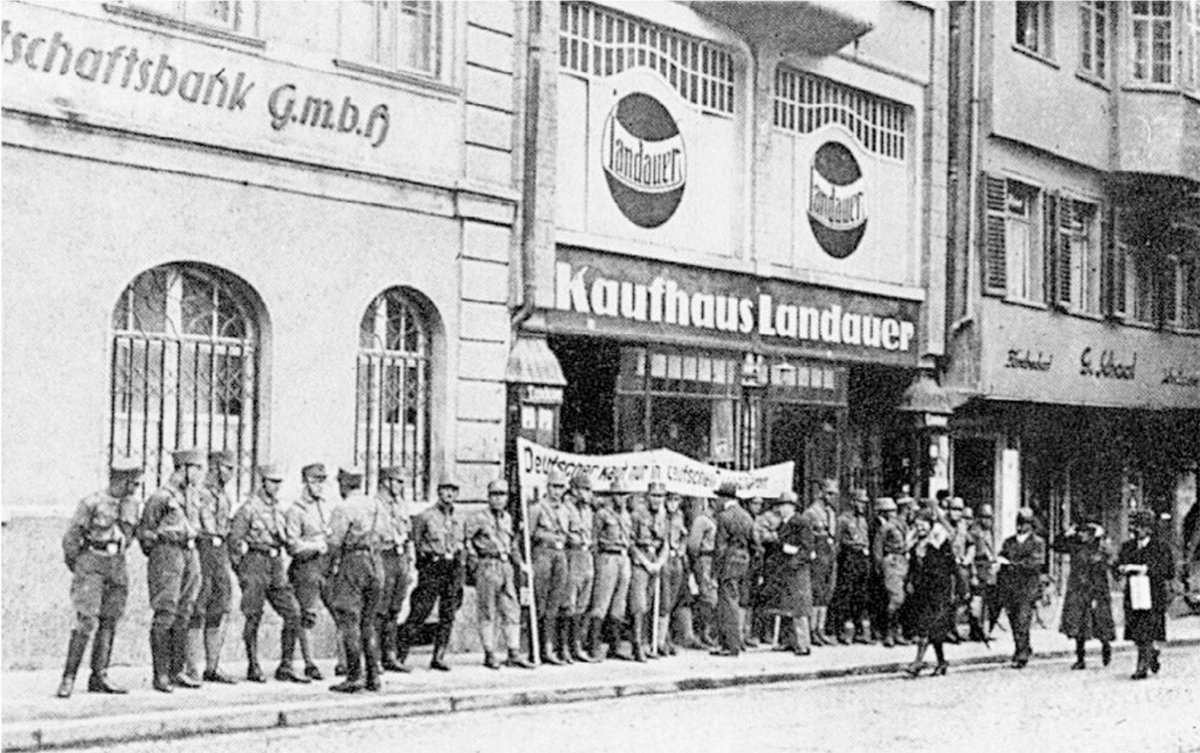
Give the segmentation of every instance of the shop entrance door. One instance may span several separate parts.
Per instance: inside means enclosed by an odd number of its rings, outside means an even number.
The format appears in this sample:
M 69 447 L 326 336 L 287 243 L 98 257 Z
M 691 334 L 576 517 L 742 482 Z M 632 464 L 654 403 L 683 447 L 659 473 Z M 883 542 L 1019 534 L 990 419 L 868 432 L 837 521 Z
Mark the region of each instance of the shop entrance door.
M 840 447 L 838 427 L 838 409 L 790 404 L 774 404 L 769 407 L 770 417 L 767 423 L 769 428 L 768 456 L 766 464 L 795 461 L 793 487 L 804 505 L 811 501 L 814 484 L 825 478 L 838 478 Z
M 966 505 L 977 511 L 985 503 L 995 508 L 995 440 L 988 438 L 963 438 L 953 440 L 953 469 L 952 488 L 956 496 L 962 496 Z

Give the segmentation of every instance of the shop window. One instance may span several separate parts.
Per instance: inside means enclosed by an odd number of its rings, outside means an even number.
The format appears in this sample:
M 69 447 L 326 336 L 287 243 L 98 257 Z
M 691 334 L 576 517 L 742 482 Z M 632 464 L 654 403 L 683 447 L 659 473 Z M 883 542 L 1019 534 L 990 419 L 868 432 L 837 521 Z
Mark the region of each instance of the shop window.
M 906 156 L 908 109 L 905 105 L 801 71 L 779 66 L 776 70 L 774 89 L 774 110 L 773 121 L 775 126 L 795 133 L 808 134 L 830 123 L 841 125 L 853 134 L 864 149 L 886 157 L 903 160 Z
M 1111 3 L 1104 0 L 1084 0 L 1079 3 L 1080 17 L 1080 71 L 1104 81 L 1107 75 L 1107 59 L 1109 46 L 1110 10 Z
M 443 4 L 432 0 L 403 0 L 396 2 L 385 0 L 353 0 L 338 4 L 340 15 L 339 63 L 362 64 L 386 71 L 394 71 L 435 78 L 440 77 L 445 67 L 442 60 Z
M 562 70 L 597 78 L 607 77 L 631 69 L 647 69 L 656 72 L 686 100 L 705 110 L 721 114 L 733 114 L 735 106 L 735 73 L 733 56 L 730 51 L 705 41 L 606 9 L 579 2 L 564 2 L 560 10 L 560 66 Z
M 355 428 L 355 458 L 366 470 L 370 487 L 382 466 L 398 465 L 404 468 L 406 486 L 421 500 L 429 491 L 431 357 L 432 353 L 431 329 L 427 318 L 415 299 L 403 288 L 390 288 L 374 299 L 367 308 L 360 324 L 357 373 Z
M 1172 84 L 1173 30 L 1173 4 L 1165 0 L 1134 0 L 1130 6 L 1132 57 L 1132 77 L 1135 81 L 1154 84 Z
M 173 264 L 150 269 L 137 277 L 120 296 L 112 315 L 111 400 L 109 431 L 109 455 L 135 457 L 147 465 L 147 485 L 158 485 L 171 470 L 169 452 L 187 446 L 235 451 L 243 468 L 254 467 L 257 447 L 259 325 L 250 302 L 251 293 L 225 272 L 195 265 Z
M 1052 3 L 1045 1 L 1038 2 L 1023 0 L 1017 0 L 1016 9 L 1015 45 L 1020 48 L 1045 58 L 1053 58 L 1052 13 Z

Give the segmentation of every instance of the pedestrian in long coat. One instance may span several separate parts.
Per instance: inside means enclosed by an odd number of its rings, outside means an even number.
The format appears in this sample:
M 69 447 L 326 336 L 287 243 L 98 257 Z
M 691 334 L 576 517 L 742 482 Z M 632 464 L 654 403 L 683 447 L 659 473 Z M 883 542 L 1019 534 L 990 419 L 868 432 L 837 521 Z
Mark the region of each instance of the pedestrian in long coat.
M 955 579 L 957 575 L 957 565 L 950 533 L 940 521 L 936 513 L 927 509 L 919 512 L 915 522 L 916 538 L 910 550 L 906 601 L 917 638 L 917 650 L 915 659 L 906 670 L 915 678 L 926 665 L 923 659 L 928 646 L 933 646 L 937 662 L 933 675 L 944 675 L 949 667 L 944 655 L 943 645 L 955 628 Z
M 1133 514 L 1131 522 L 1133 537 L 1122 545 L 1118 558 L 1118 571 L 1127 576 L 1124 588 L 1125 638 L 1135 643 L 1138 649 L 1137 667 L 1131 679 L 1144 679 L 1149 671 L 1156 673 L 1160 670 L 1160 653 L 1153 643 L 1166 640 L 1166 625 L 1165 612 L 1170 600 L 1170 582 L 1175 576 L 1173 557 L 1170 548 L 1155 535 L 1156 519 L 1151 510 L 1138 510 Z M 1131 582 L 1135 576 L 1146 576 L 1149 580 L 1150 602 L 1148 609 L 1135 608 L 1131 590 Z
M 784 521 L 779 530 L 778 548 L 773 549 L 766 564 L 765 598 L 773 611 L 792 618 L 793 633 L 789 641 L 791 650 L 802 656 L 811 654 L 811 630 L 810 623 L 813 606 L 811 579 L 811 563 L 815 555 L 812 529 L 809 519 L 795 512 L 796 494 L 787 490 L 780 497 L 778 508 Z
M 1080 526 L 1070 526 L 1063 536 L 1053 542 L 1053 550 L 1070 555 L 1070 571 L 1062 607 L 1060 632 L 1074 639 L 1076 644 L 1076 660 L 1071 669 L 1085 669 L 1085 641 L 1096 639 L 1101 640 L 1103 665 L 1107 666 L 1111 660 L 1111 642 L 1115 636 L 1110 593 L 1110 570 L 1114 556 L 1111 546 L 1099 525 L 1086 521 Z

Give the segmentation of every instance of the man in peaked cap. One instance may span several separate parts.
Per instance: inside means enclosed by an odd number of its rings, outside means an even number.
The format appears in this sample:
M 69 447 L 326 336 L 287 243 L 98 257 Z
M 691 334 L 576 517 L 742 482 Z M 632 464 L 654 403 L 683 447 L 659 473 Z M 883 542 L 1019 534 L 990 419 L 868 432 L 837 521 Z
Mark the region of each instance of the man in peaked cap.
M 327 566 L 331 508 L 325 492 L 326 468 L 323 463 L 315 462 L 305 465 L 301 470 L 302 489 L 299 497 L 285 510 L 285 520 L 287 545 L 291 560 L 288 570 L 288 577 L 294 591 L 300 611 L 300 625 L 297 631 L 297 637 L 305 667 L 304 676 L 313 680 L 320 680 L 324 677 L 315 663 L 311 646 L 310 634 L 318 619 Z
M 998 583 L 1001 601 L 1008 615 L 1014 638 L 1015 650 L 1011 666 L 1019 669 L 1025 666 L 1032 655 L 1030 640 L 1030 631 L 1034 607 L 1041 594 L 1041 576 L 1046 560 L 1046 543 L 1034 530 L 1035 518 L 1032 508 L 1023 507 L 1017 513 L 1017 533 L 1004 541 L 997 559 L 1001 566 Z
M 140 463 L 127 459 L 117 459 L 110 465 L 107 488 L 90 495 L 79 502 L 62 540 L 65 563 L 72 574 L 70 597 L 76 617 L 69 641 L 66 663 L 57 695 L 63 698 L 71 696 L 78 669 L 93 631 L 96 635 L 91 658 L 91 674 L 88 684 L 89 692 L 123 694 L 125 690 L 108 684 L 106 675 L 117 623 L 123 614 L 128 592 L 128 581 L 124 551 L 133 538 L 138 518 L 138 502 L 134 495 L 140 483 L 143 470 Z
M 398 641 L 397 654 L 398 663 L 403 665 L 416 632 L 424 623 L 436 604 L 439 619 L 430 667 L 440 671 L 449 671 L 445 656 L 457 611 L 462 604 L 464 584 L 464 530 L 462 518 L 454 513 L 460 485 L 449 474 L 443 474 L 437 488 L 438 502 L 413 518 L 412 537 L 416 557 L 417 585 L 411 596 L 409 616 L 402 626 Z
M 739 504 L 736 485 L 726 481 L 716 491 L 718 502 L 724 506 L 716 515 L 716 525 L 714 567 L 718 582 L 718 619 L 721 647 L 712 655 L 735 657 L 743 650 L 740 603 L 744 594 L 750 565 L 752 548 L 756 546 L 754 536 L 754 522 L 749 513 Z
M 906 644 L 901 632 L 900 612 L 906 597 L 905 588 L 908 569 L 906 529 L 897 518 L 898 506 L 896 501 L 888 497 L 876 499 L 875 509 L 881 519 L 872 544 L 872 557 L 875 570 L 879 607 L 880 630 L 885 648 Z
M 173 455 L 175 470 L 166 483 L 151 495 L 145 504 L 138 529 L 138 537 L 144 552 L 148 555 L 147 573 L 149 598 L 153 614 L 150 637 L 154 672 L 153 687 L 161 692 L 171 692 L 172 684 L 186 688 L 197 688 L 201 684 L 184 671 L 188 627 L 201 584 L 201 565 L 195 542 L 200 528 L 199 516 L 200 504 L 198 489 L 203 480 L 205 456 L 201 449 L 176 450 Z
M 594 583 L 594 515 L 591 477 L 586 471 L 580 470 L 572 477 L 563 502 L 567 523 L 566 551 L 568 588 L 562 620 L 565 624 L 566 637 L 559 640 L 568 644 L 566 650 L 574 660 L 590 663 L 595 660 L 584 650 L 585 636 L 585 621 Z
M 556 468 L 548 474 L 546 495 L 529 508 L 529 532 L 532 550 L 532 565 L 535 606 L 539 613 L 539 633 L 542 663 L 553 665 L 572 663 L 568 636 L 560 619 L 567 607 L 569 587 L 568 562 L 566 554 L 569 520 L 569 512 L 562 501 L 569 482 L 564 472 Z
M 520 656 L 520 610 L 517 599 L 514 565 L 523 567 L 519 542 L 514 534 L 512 519 L 508 512 L 508 484 L 502 478 L 489 482 L 487 489 L 488 505 L 467 522 L 465 535 L 468 558 L 476 571 L 477 621 L 485 656 L 483 665 L 491 669 L 499 669 L 501 664 L 497 656 L 496 621 L 504 637 L 507 657 L 506 666 L 532 669 L 533 665 Z
M 200 676 L 205 681 L 231 684 L 236 681 L 219 670 L 219 664 L 224 635 L 223 621 L 229 610 L 232 593 L 232 575 L 227 544 L 233 513 L 233 504 L 225 488 L 236 476 L 238 464 L 236 454 L 228 449 L 209 452 L 207 475 L 198 490 L 199 502 L 199 533 L 197 541 L 201 567 L 201 584 L 196 606 L 191 619 L 188 637 L 188 674 L 194 679 Z M 199 665 L 202 657 L 206 665 L 201 675 Z
M 245 619 L 243 636 L 248 663 L 247 679 L 254 682 L 266 682 L 258 660 L 258 630 L 263 614 L 264 602 L 268 601 L 283 621 L 281 636 L 281 661 L 275 673 L 275 680 L 308 683 L 310 678 L 294 672 L 292 664 L 300 626 L 300 608 L 283 566 L 282 556 L 288 545 L 285 510 L 278 494 L 284 475 L 276 464 L 266 464 L 258 467 L 259 489 L 246 500 L 236 513 L 231 528 L 231 553 L 242 590 L 241 608 Z
M 631 527 L 628 518 L 618 506 L 614 492 L 622 492 L 624 487 L 618 480 L 601 489 L 594 520 L 596 554 L 593 589 L 589 613 L 588 652 L 593 660 L 602 660 L 600 645 L 605 626 L 615 633 L 616 623 L 624 619 L 629 586 L 630 568 L 627 552 L 631 542 Z
M 383 589 L 379 600 L 377 620 L 377 630 L 380 636 L 382 663 L 382 668 L 391 671 L 408 671 L 408 667 L 397 661 L 396 652 L 400 629 L 398 618 L 408 593 L 414 556 L 411 534 L 412 525 L 403 496 L 405 480 L 404 467 L 397 465 L 391 465 L 380 468 L 377 495 L 390 514 L 394 535 L 393 540 L 385 545 L 381 554 L 384 571 Z
M 838 516 L 835 531 L 835 543 L 837 560 L 835 589 L 830 610 L 833 617 L 842 629 L 836 637 L 840 644 L 859 643 L 869 643 L 869 637 L 864 629 L 863 618 L 868 599 L 871 566 L 869 524 L 867 513 L 869 499 L 866 489 L 854 489 L 851 498 L 852 506 Z
M 998 600 L 997 577 L 998 566 L 996 546 L 993 529 L 994 515 L 992 505 L 981 504 L 976 519 L 970 529 L 971 546 L 974 556 L 971 572 L 971 602 L 970 607 L 971 641 L 987 641 L 1001 610 Z

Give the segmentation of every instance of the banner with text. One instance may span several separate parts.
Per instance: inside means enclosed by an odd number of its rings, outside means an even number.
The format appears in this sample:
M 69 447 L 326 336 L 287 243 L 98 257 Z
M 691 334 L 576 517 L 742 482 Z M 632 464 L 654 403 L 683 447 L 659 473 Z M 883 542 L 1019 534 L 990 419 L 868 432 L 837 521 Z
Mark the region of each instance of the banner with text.
M 579 455 L 553 449 L 518 437 L 518 478 L 522 497 L 528 499 L 545 494 L 548 473 L 556 468 L 570 477 L 582 469 L 589 474 L 595 488 L 607 488 L 615 479 L 621 479 L 633 493 L 644 493 L 651 482 L 660 481 L 665 484 L 668 492 L 697 497 L 713 497 L 717 486 L 728 481 L 736 484 L 741 497 L 760 496 L 769 499 L 792 487 L 794 462 L 786 462 L 746 471 L 726 470 L 700 462 L 668 449 L 661 449 L 605 455 Z

